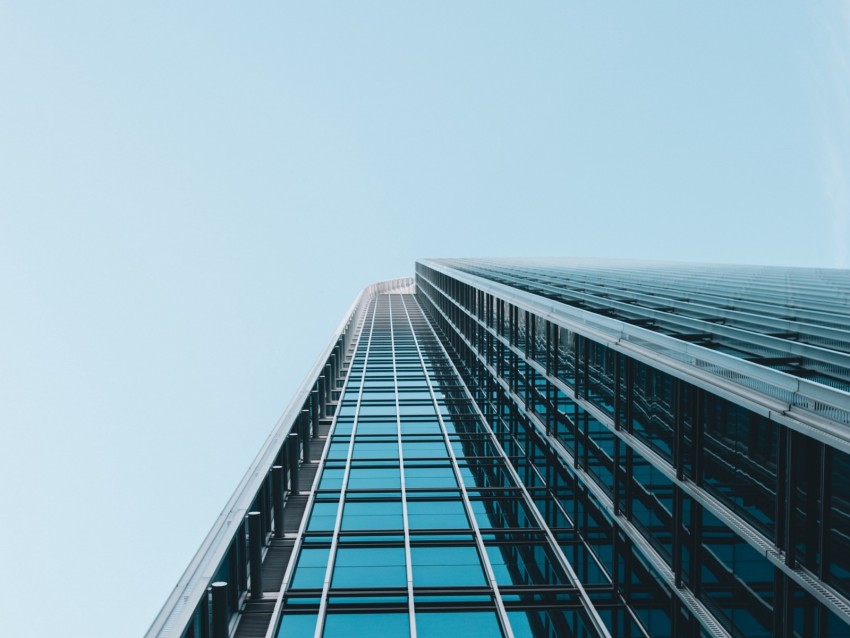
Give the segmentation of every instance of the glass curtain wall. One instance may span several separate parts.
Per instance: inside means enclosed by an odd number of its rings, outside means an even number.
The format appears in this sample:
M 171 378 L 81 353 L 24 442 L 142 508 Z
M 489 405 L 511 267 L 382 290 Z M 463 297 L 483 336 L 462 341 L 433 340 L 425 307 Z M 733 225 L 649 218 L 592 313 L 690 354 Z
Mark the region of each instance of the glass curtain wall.
M 509 295 L 502 299 L 418 263 L 417 296 L 447 338 L 457 366 L 516 469 L 586 589 L 607 585 L 628 610 L 602 614 L 613 635 L 694 636 L 700 635 L 799 638 L 850 636 L 847 575 L 848 537 L 846 492 L 848 455 L 580 334 L 512 304 Z
M 413 295 L 389 294 L 373 298 L 335 417 L 282 590 L 275 633 L 282 638 L 372 635 L 427 638 L 516 636 L 609 636 L 596 607 L 609 616 L 626 613 L 605 579 L 582 589 L 570 563 L 570 545 L 578 542 L 573 524 L 553 499 L 548 506 L 559 510 L 558 528 L 550 528 L 534 503 L 542 495 L 524 484 L 473 401 L 433 327 Z

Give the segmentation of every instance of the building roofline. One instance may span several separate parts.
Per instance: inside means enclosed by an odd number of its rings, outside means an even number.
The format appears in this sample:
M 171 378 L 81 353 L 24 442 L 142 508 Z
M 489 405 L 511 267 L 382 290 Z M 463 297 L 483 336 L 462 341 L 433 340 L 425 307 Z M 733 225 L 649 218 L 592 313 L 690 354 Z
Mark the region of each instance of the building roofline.
M 623 353 L 676 371 L 676 375 L 691 380 L 696 384 L 749 406 L 758 405 L 766 416 L 797 429 L 804 429 L 829 445 L 850 452 L 850 393 L 798 377 L 616 319 L 585 310 L 456 269 L 440 260 L 418 259 L 417 263 L 501 298 L 521 308 Z

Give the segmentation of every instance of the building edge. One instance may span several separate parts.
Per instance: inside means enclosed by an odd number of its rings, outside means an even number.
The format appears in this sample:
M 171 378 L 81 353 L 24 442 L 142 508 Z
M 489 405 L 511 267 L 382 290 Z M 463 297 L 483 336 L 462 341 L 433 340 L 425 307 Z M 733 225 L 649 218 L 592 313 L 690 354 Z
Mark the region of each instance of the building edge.
M 392 292 L 413 292 L 415 288 L 413 276 L 376 282 L 362 289 L 344 315 L 316 362 L 306 376 L 218 517 L 206 537 L 145 634 L 145 638 L 166 638 L 183 635 L 187 627 L 194 621 L 200 606 L 204 603 L 211 586 L 216 579 L 239 533 L 245 529 L 244 520 L 258 498 L 265 482 L 269 480 L 271 469 L 276 459 L 286 455 L 285 447 L 289 436 L 297 426 L 302 410 L 314 400 L 311 395 L 320 391 L 319 386 L 326 386 L 325 392 L 330 395 L 330 387 L 324 381 L 323 373 L 328 365 L 341 366 L 348 346 L 356 338 L 364 303 L 376 295 Z M 244 579 L 245 591 L 239 592 L 240 598 L 246 596 L 248 579 Z

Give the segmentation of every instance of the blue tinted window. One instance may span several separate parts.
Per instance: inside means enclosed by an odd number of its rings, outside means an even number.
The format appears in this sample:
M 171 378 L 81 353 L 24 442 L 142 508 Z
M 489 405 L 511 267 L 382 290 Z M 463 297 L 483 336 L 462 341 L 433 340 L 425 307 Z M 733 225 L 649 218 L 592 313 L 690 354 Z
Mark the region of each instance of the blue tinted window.
M 469 524 L 462 501 L 409 501 L 407 505 L 408 511 L 408 521 L 411 529 L 443 529 L 468 528 Z
M 315 632 L 317 620 L 317 614 L 283 614 L 281 623 L 278 634 L 278 638 L 312 638 Z
M 332 583 L 333 587 L 355 588 L 388 587 L 403 587 L 407 584 L 405 553 L 403 547 L 391 548 L 359 548 L 340 548 L 337 553 Z
M 311 516 L 307 527 L 308 531 L 326 530 L 333 530 L 335 524 L 337 512 L 339 505 L 335 502 L 316 502 L 313 507 Z
M 344 474 L 344 469 L 325 469 L 320 480 L 319 489 L 340 489 L 342 485 L 342 481 Z
M 407 391 L 399 393 L 399 398 L 405 400 L 411 400 L 430 401 L 431 397 L 430 393 L 427 391 Z
M 350 446 L 347 436 L 331 443 L 328 449 L 327 459 L 336 459 L 343 460 L 347 458 Z
M 447 638 L 451 637 L 476 638 L 494 638 L 503 636 L 495 612 L 469 612 L 423 613 L 417 612 L 416 617 L 417 638 Z
M 482 586 L 486 584 L 483 571 L 476 547 L 411 547 L 411 554 L 413 566 L 413 582 L 416 587 L 473 586 Z
M 514 580 L 510 573 L 510 571 L 499 547 L 487 546 L 488 557 L 498 585 L 509 585 L 514 584 Z
M 395 468 L 352 468 L 349 477 L 348 487 L 351 489 L 385 489 L 400 488 L 400 474 L 399 470 L 396 466 Z
M 352 416 L 355 414 L 356 404 L 353 402 L 347 402 L 342 405 L 338 413 L 338 416 Z M 348 397 L 348 394 L 345 396 Z
M 322 588 L 329 555 L 329 548 L 302 548 L 296 568 L 292 586 L 295 588 Z
M 334 429 L 334 435 L 349 435 L 353 428 L 353 422 L 349 420 L 339 420 Z
M 380 415 L 393 416 L 396 414 L 396 409 L 394 404 L 382 405 L 361 405 L 360 410 L 360 417 L 371 416 L 382 416 Z
M 358 423 L 357 434 L 376 434 L 393 435 L 397 433 L 397 426 L 395 421 L 386 421 L 388 422 L 368 423 L 362 422 Z
M 399 407 L 399 414 L 407 416 L 433 416 L 435 413 L 434 408 L 432 404 L 422 405 L 409 405 L 401 404 Z
M 439 422 L 435 421 L 423 422 L 416 422 L 406 421 L 403 419 L 401 424 L 402 434 L 441 434 L 442 431 L 440 427 Z
M 326 617 L 323 638 L 349 638 L 361 636 L 379 635 L 383 638 L 409 638 L 409 614 L 349 614 L 333 613 Z
M 382 501 L 378 502 L 360 501 L 348 501 L 345 506 L 342 525 L 342 530 L 362 530 L 403 529 L 403 523 L 401 501 Z
M 405 441 L 403 445 L 404 458 L 428 458 L 433 457 L 442 458 L 447 457 L 447 453 L 444 441 L 439 440 L 437 441 L 421 441 L 411 442 Z
M 507 613 L 512 630 L 515 638 L 534 638 L 535 634 L 531 627 L 530 616 L 537 616 L 538 614 L 534 612 L 515 611 L 511 611 Z
M 398 442 L 370 442 L 358 441 L 355 445 L 353 454 L 353 458 L 363 459 L 364 458 L 390 459 L 394 459 L 398 458 Z
M 442 467 L 405 467 L 405 476 L 406 486 L 414 488 L 420 487 L 439 488 L 437 487 L 456 488 L 457 484 L 452 468 L 448 466 Z
M 387 400 L 394 401 L 395 397 L 395 392 L 391 390 L 388 391 L 382 390 L 380 391 L 371 391 L 364 393 L 364 399 L 370 400 Z

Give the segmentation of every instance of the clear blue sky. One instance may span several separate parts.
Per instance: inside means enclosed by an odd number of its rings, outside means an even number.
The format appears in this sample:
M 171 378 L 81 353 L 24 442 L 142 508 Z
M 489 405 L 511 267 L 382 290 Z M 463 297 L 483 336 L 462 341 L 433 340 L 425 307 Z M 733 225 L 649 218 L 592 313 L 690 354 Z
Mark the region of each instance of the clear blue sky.
M 145 631 L 359 287 L 410 273 L 416 256 L 592 256 L 850 267 L 850 5 L 846 2 L 447 2 L 64 2 L 0 1 L 0 575 L 0 615 L 5 636 L 138 636 Z

